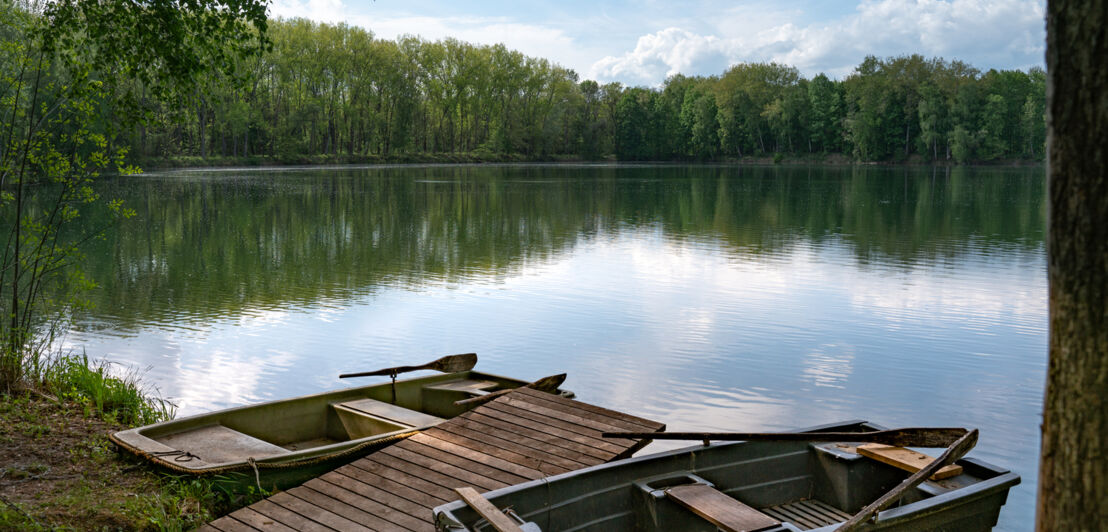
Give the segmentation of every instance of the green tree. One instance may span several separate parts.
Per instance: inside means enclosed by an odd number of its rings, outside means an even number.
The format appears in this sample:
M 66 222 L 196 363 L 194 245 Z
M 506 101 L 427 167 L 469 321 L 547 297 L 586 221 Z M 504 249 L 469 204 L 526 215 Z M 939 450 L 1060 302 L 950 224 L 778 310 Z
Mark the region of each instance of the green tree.
M 92 285 L 81 272 L 81 245 L 103 233 L 101 228 L 78 223 L 95 210 L 106 210 L 113 217 L 127 216 L 130 212 L 117 201 L 100 198 L 90 185 L 103 170 L 133 171 L 122 164 L 124 152 L 112 146 L 115 129 L 144 115 L 142 93 L 130 89 L 141 86 L 162 99 L 179 99 L 194 92 L 201 77 L 216 65 L 227 75 L 236 75 L 232 59 L 264 49 L 265 5 L 252 1 L 195 2 L 187 9 L 164 0 L 138 4 L 121 1 L 88 2 L 57 0 L 36 11 L 38 4 L 0 3 L 0 69 L 4 78 L 0 124 L 0 209 L 8 233 L 0 267 L 0 390 L 9 391 L 27 384 L 42 362 L 40 348 L 51 339 L 42 327 L 77 301 L 75 293 Z M 100 115 L 111 108 L 111 120 Z

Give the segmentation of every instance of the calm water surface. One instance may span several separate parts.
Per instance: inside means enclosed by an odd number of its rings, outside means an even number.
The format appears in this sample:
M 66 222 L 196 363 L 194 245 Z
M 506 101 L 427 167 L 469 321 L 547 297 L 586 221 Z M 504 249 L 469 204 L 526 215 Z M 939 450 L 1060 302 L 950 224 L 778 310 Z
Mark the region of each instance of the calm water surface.
M 1031 529 L 1046 353 L 1045 197 L 1043 169 L 820 168 L 544 166 L 428 167 L 177 171 L 109 181 L 104 193 L 125 198 L 139 215 L 89 253 L 97 307 L 81 319 L 66 342 L 99 357 L 148 369 L 145 377 L 186 414 L 359 384 L 337 380 L 338 373 L 429 361 L 445 354 L 476 351 L 481 370 L 530 379 L 565 371 L 580 399 L 666 422 L 671 430 L 778 430 L 856 418 L 893 426 L 979 426 L 983 434 L 975 456 L 1017 470 L 1024 478 L 1002 513 L 1002 529 Z

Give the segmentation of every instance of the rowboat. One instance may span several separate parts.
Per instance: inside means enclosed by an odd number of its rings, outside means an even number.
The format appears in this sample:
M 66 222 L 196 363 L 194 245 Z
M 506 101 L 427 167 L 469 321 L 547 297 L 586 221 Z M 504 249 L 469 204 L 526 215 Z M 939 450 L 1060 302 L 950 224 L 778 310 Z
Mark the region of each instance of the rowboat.
M 244 406 L 176 419 L 110 434 L 110 440 L 123 449 L 141 457 L 158 467 L 174 473 L 192 475 L 219 475 L 266 489 L 290 487 L 460 414 L 476 406 L 474 399 L 530 384 L 518 379 L 468 370 L 399 380 L 387 382 Z M 572 397 L 572 392 L 554 389 L 560 395 Z
M 1020 482 L 1018 474 L 966 456 L 931 474 L 930 466 L 915 474 L 868 456 L 876 444 L 861 444 L 844 437 L 843 441 L 746 441 L 708 444 L 606 463 L 477 495 L 470 487 L 457 490 L 463 499 L 434 508 L 436 529 L 445 532 L 500 530 L 515 526 L 525 531 L 713 531 L 720 530 L 776 532 L 814 530 L 829 532 L 848 522 L 852 515 L 886 498 L 891 489 L 898 491 L 895 504 L 861 523 L 856 530 L 989 530 L 995 525 L 1010 488 Z M 883 430 L 863 420 L 809 428 L 802 432 L 860 433 Z M 913 488 L 906 480 L 923 480 Z

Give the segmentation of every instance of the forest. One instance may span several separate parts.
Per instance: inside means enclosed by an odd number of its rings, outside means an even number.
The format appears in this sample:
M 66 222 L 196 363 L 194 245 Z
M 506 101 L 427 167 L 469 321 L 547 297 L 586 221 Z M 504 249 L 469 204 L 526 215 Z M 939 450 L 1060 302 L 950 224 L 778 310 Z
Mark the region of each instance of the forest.
M 476 45 L 452 39 L 430 41 L 412 36 L 382 41 L 363 28 L 293 19 L 268 21 L 269 51 L 236 61 L 232 73 L 211 77 L 186 98 L 166 102 L 146 93 L 138 79 L 129 87 L 149 121 L 119 134 L 137 162 L 223 157 L 280 162 L 359 162 L 425 160 L 432 155 L 463 154 L 475 160 L 593 160 L 664 161 L 727 160 L 838 155 L 860 161 L 959 163 L 1043 159 L 1045 146 L 1045 72 L 1039 68 L 983 72 L 961 61 L 912 55 L 887 58 L 867 57 L 847 78 L 838 81 L 822 74 L 806 79 L 793 67 L 772 63 L 741 63 L 711 77 L 672 75 L 659 88 L 627 87 L 617 83 L 600 84 L 547 60 L 523 55 L 502 45 Z

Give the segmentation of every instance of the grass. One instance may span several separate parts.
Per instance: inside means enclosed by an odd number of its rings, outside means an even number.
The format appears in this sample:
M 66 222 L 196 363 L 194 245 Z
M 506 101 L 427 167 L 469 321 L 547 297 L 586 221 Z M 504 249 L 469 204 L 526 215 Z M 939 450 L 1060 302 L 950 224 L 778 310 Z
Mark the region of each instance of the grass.
M 98 415 L 110 422 L 114 421 L 130 426 L 139 426 L 171 419 L 176 411 L 173 404 L 147 392 L 141 384 L 140 374 L 132 368 L 115 373 L 111 371 L 114 366 L 108 361 L 91 362 L 86 355 L 60 355 L 46 365 L 39 378 L 41 388 L 61 398 L 84 406 L 86 416 Z
M 34 386 L 18 394 L 0 395 L 0 530 L 52 531 L 57 530 L 189 530 L 267 495 L 218 476 L 200 478 L 165 474 L 151 468 L 147 463 L 117 450 L 106 437 L 112 432 L 173 417 L 173 405 L 145 391 L 137 372 L 106 363 L 90 361 L 85 355 L 54 357 L 37 376 Z

